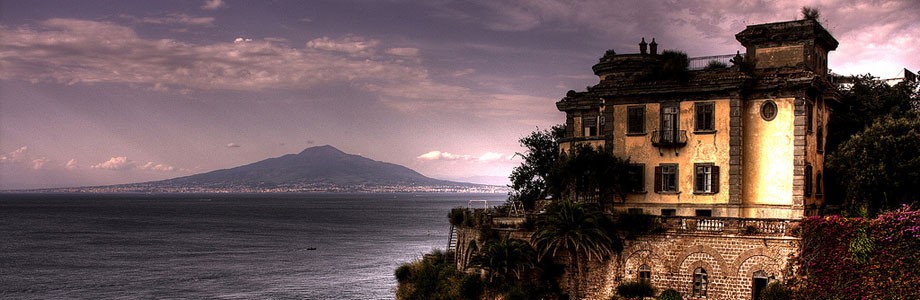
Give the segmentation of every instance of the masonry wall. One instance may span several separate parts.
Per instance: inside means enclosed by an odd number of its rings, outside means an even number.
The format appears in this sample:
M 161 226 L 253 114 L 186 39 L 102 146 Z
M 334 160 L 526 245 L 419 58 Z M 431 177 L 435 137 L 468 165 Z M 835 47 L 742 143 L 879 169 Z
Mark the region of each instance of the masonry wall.
M 707 299 L 752 299 L 753 276 L 755 272 L 762 271 L 775 280 L 783 280 L 788 257 L 797 250 L 798 240 L 791 237 L 743 236 L 719 234 L 689 234 L 669 233 L 641 238 L 635 241 L 629 241 L 621 255 L 602 264 L 594 262 L 586 278 L 584 290 L 588 292 L 588 299 L 607 299 L 616 292 L 616 287 L 621 282 L 638 280 L 638 269 L 644 264 L 651 268 L 651 283 L 659 292 L 669 288 L 679 291 L 686 299 L 690 299 L 692 292 L 692 277 L 695 269 L 700 266 L 707 271 L 709 278 Z

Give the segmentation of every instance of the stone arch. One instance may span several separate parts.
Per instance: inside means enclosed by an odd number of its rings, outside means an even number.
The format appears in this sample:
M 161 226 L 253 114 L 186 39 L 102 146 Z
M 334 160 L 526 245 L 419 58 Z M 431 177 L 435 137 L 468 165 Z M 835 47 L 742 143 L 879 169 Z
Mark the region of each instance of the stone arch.
M 730 272 L 728 276 L 745 275 L 747 274 L 739 274 L 742 264 L 753 257 L 758 256 L 762 256 L 766 257 L 775 263 L 778 261 L 778 256 L 775 252 L 763 247 L 759 247 L 757 248 L 749 249 L 739 254 L 736 258 L 731 264 L 731 268 L 726 270 L 726 272 Z
M 783 276 L 778 260 L 773 257 L 762 255 L 756 255 L 747 258 L 737 266 L 740 269 L 735 270 L 735 276 L 746 281 L 753 277 L 753 274 L 758 271 L 762 271 L 766 272 L 768 276 L 774 276 L 781 279 Z M 752 265 L 743 271 L 741 269 L 745 262 L 757 259 L 758 258 L 763 258 L 763 260 Z
M 695 253 L 703 253 L 708 255 L 712 257 L 716 262 L 719 266 L 720 272 L 730 272 L 729 267 L 726 263 L 725 260 L 717 250 L 709 246 L 696 244 L 698 245 L 692 245 L 690 246 L 679 254 L 674 261 L 671 267 L 671 273 L 677 273 L 680 271 L 680 267 L 684 262 L 689 257 Z
M 667 261 L 667 257 L 663 256 L 659 253 L 655 252 L 648 241 L 632 245 L 625 250 L 622 262 L 623 270 L 623 275 L 631 277 L 637 276 L 638 267 L 644 264 L 651 268 L 653 278 L 663 278 L 670 270 L 669 265 Z
M 693 275 L 697 268 L 703 269 L 707 275 L 707 290 L 710 298 L 719 298 L 713 296 L 717 293 L 713 287 L 717 285 L 715 282 L 719 282 L 718 284 L 721 284 L 721 280 L 719 280 L 717 269 L 707 262 L 702 260 L 696 260 L 687 265 L 687 271 L 685 276 L 679 276 L 678 279 L 679 284 L 677 290 L 683 294 L 688 295 L 692 295 L 693 283 Z

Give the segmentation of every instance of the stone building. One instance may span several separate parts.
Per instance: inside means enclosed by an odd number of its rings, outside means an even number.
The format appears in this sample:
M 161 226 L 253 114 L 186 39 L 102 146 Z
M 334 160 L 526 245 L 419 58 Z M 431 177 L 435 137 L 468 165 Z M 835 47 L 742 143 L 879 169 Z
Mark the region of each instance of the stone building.
M 797 239 L 788 232 L 803 217 L 820 213 L 823 203 L 824 137 L 831 104 L 838 100 L 835 86 L 828 78 L 827 56 L 839 43 L 815 19 L 750 25 L 734 37 L 747 49 L 740 54 L 689 59 L 690 70 L 669 69 L 668 65 L 681 65 L 680 55 L 658 52 L 657 40 L 640 42 L 638 54 L 619 54 L 610 49 L 593 68 L 600 82 L 584 91 L 571 91 L 555 105 L 566 114 L 566 136 L 559 149 L 569 156 L 576 145 L 587 144 L 631 160 L 631 174 L 639 178 L 633 192 L 624 197 L 597 200 L 607 210 L 642 212 L 663 217 L 668 232 L 629 241 L 619 258 L 593 268 L 586 285 L 589 298 L 606 299 L 621 281 L 647 280 L 660 290 L 670 288 L 679 291 L 687 299 L 752 299 L 771 280 L 783 279 L 787 257 L 797 250 Z

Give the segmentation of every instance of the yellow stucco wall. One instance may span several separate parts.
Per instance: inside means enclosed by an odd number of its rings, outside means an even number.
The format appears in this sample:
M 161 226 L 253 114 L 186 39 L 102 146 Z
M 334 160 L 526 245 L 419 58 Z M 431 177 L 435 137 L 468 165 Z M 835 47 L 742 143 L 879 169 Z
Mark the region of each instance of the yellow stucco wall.
M 772 121 L 766 121 L 760 115 L 761 106 L 767 99 L 750 100 L 745 102 L 743 116 L 743 173 L 742 202 L 745 207 L 743 214 L 747 217 L 781 217 L 768 210 L 763 209 L 764 205 L 777 205 L 792 206 L 792 200 L 794 161 L 794 98 L 773 99 L 777 106 L 777 115 Z
M 645 103 L 645 123 L 646 135 L 626 135 L 627 107 L 635 105 L 614 105 L 614 155 L 630 159 L 632 163 L 645 164 L 645 182 L 646 194 L 632 194 L 627 197 L 627 203 L 714 204 L 728 203 L 729 151 L 729 99 L 717 99 L 698 102 L 713 102 L 715 106 L 715 133 L 694 134 L 694 105 L 697 101 L 680 101 L 679 106 L 679 129 L 687 131 L 687 146 L 675 149 L 662 149 L 652 146 L 651 139 L 652 132 L 660 128 L 660 103 Z M 720 191 L 716 194 L 694 194 L 694 163 L 712 163 L 720 167 Z M 654 167 L 666 163 L 678 163 L 678 194 L 660 194 L 654 192 Z

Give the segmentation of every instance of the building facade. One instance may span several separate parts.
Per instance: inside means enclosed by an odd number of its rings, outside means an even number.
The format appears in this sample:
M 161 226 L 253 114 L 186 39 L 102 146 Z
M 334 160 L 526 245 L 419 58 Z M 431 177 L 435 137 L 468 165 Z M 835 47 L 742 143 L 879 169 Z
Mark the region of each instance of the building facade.
M 566 136 L 559 147 L 563 155 L 571 155 L 577 145 L 590 145 L 631 161 L 630 173 L 638 180 L 632 192 L 623 198 L 600 199 L 603 208 L 613 211 L 634 211 L 663 216 L 666 232 L 628 241 L 625 250 L 615 259 L 592 266 L 585 284 L 588 299 L 605 299 L 615 293 L 616 286 L 624 281 L 647 280 L 659 290 L 676 289 L 687 299 L 753 299 L 771 281 L 785 278 L 788 258 L 798 248 L 798 240 L 791 232 L 801 217 L 819 214 L 823 205 L 824 142 L 831 104 L 839 99 L 835 86 L 828 78 L 827 57 L 839 44 L 815 19 L 751 25 L 734 36 L 746 50 L 732 55 L 690 59 L 671 53 L 658 53 L 657 41 L 640 42 L 639 53 L 621 55 L 610 49 L 593 68 L 600 82 L 584 91 L 570 91 L 555 105 L 566 114 Z M 669 67 L 689 64 L 689 70 Z
M 569 154 L 575 145 L 584 144 L 607 150 L 634 163 L 631 171 L 640 183 L 625 199 L 604 199 L 604 205 L 616 210 L 637 210 L 656 215 L 792 219 L 818 214 L 823 204 L 823 177 L 825 129 L 830 112 L 828 103 L 837 101 L 836 87 L 828 80 L 827 56 L 839 43 L 815 20 L 801 20 L 749 26 L 735 37 L 746 49 L 745 54 L 703 58 L 712 61 L 707 66 L 675 75 L 662 73 L 683 71 L 668 70 L 667 65 L 674 64 L 675 54 L 658 53 L 656 40 L 650 44 L 640 43 L 640 54 L 620 54 L 609 50 L 593 68 L 600 82 L 581 92 L 571 91 L 555 105 L 566 114 L 566 136 L 559 150 Z

